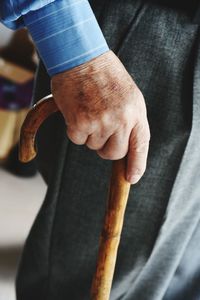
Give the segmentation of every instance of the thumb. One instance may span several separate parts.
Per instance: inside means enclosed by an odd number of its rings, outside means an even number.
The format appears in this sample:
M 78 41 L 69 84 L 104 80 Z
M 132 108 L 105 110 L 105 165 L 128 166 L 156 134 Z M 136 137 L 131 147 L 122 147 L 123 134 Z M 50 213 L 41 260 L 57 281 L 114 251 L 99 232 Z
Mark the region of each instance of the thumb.
M 136 184 L 141 178 L 145 171 L 149 146 L 150 134 L 149 126 L 146 120 L 145 126 L 143 125 L 137 124 L 132 130 L 129 140 L 129 148 L 127 158 L 127 162 L 126 179 L 132 184 Z

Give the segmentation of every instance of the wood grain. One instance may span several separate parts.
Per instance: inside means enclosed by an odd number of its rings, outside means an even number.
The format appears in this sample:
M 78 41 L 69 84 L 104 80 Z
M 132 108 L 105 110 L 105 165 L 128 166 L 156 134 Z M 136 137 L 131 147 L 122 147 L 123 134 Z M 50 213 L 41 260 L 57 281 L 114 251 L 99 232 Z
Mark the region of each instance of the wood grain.
M 91 300 L 109 300 L 114 271 L 116 262 L 117 252 L 120 240 L 124 217 L 124 215 L 127 203 L 130 188 L 130 184 L 125 180 L 126 158 L 113 162 L 112 173 L 109 192 L 108 201 L 103 228 L 100 240 L 100 244 L 96 272 L 93 279 L 91 294 Z

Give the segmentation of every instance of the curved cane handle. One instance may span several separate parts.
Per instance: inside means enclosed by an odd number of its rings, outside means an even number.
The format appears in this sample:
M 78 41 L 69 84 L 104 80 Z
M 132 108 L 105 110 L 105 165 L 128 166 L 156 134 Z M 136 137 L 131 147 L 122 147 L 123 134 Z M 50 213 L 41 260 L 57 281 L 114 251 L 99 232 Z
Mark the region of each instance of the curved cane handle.
M 28 113 L 24 122 L 21 129 L 20 138 L 19 157 L 20 161 L 25 163 L 30 161 L 36 156 L 37 152 L 35 145 L 35 138 L 37 131 L 40 126 L 44 121 L 47 118 L 52 114 L 58 111 L 58 107 L 57 107 L 53 98 L 52 95 L 48 95 L 50 96 L 45 97 L 42 99 L 36 104 L 33 107 Z

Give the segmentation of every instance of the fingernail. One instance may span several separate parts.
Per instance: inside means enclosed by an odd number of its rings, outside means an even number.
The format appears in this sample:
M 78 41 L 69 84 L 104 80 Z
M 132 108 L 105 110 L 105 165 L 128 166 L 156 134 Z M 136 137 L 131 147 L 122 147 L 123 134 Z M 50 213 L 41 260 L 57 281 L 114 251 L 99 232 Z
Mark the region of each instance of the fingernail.
M 128 175 L 127 179 L 131 184 L 135 184 L 140 180 L 141 176 L 137 174 L 129 176 Z

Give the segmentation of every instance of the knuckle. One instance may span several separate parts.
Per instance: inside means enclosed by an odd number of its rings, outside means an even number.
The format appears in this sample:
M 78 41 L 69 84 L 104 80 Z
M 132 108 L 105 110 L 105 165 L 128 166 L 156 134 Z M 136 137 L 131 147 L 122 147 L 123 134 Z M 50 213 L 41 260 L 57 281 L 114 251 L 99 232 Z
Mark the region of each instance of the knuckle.
M 126 155 L 126 152 L 125 151 L 121 151 L 105 150 L 100 150 L 99 152 L 101 157 L 105 158 L 103 159 L 114 160 L 118 160 L 122 158 Z
M 91 122 L 85 118 L 79 116 L 78 118 L 76 115 L 76 117 L 73 121 L 69 122 L 69 130 L 76 132 L 90 132 L 91 124 Z
M 121 114 L 121 125 L 124 127 L 122 128 L 127 128 L 131 125 L 129 125 L 130 123 L 130 119 L 132 122 L 133 116 L 132 109 L 129 108 L 131 107 L 126 107 L 128 108 L 125 108 Z
M 125 155 L 122 153 L 114 153 L 112 154 L 110 159 L 113 160 L 117 160 L 122 159 Z
M 120 127 L 118 131 L 118 132 L 122 134 L 123 139 L 124 139 L 128 136 L 126 135 L 130 135 L 130 126 L 128 121 L 124 122 L 123 122 Z
M 89 149 L 94 150 L 98 150 L 96 149 L 98 148 L 93 145 L 89 143 L 86 143 L 86 145 Z
M 149 140 L 143 137 L 143 138 L 139 140 L 135 139 L 132 140 L 130 144 L 130 149 L 131 151 L 135 151 L 137 153 L 146 153 L 149 146 Z
M 105 112 L 101 117 L 101 121 L 102 127 L 105 131 L 108 127 L 109 130 L 110 126 L 114 125 L 113 124 L 112 119 L 110 114 Z
M 97 144 L 95 144 L 88 142 L 87 141 L 86 145 L 89 149 L 94 150 L 99 150 L 101 147 Z
M 102 158 L 109 160 L 112 160 L 113 158 L 112 154 L 108 151 L 101 150 L 100 153 Z
M 135 145 L 135 148 L 134 148 L 137 153 L 146 153 L 147 150 L 149 146 L 149 140 L 146 139 L 138 141 Z
M 124 124 L 128 123 L 127 122 L 128 109 L 126 108 L 125 110 L 125 107 L 121 113 L 120 118 L 121 116 L 121 122 Z
M 74 126 L 74 130 L 79 131 L 81 131 L 88 132 L 90 127 L 87 121 L 81 120 L 83 121 L 76 122 L 78 123 Z
M 70 140 L 74 141 L 75 139 L 74 133 L 71 131 L 67 130 L 67 135 Z
M 97 154 L 103 159 L 107 159 L 107 158 L 101 150 L 100 150 L 96 152 L 98 153 Z
M 83 140 L 80 136 L 80 134 L 79 134 L 75 131 L 67 131 L 67 135 L 70 140 L 75 144 L 80 145 L 84 144 Z
M 103 149 L 99 151 L 98 152 L 103 159 L 112 160 L 112 155 L 110 151 L 106 150 L 103 150 Z
M 136 153 L 139 153 L 137 154 L 142 153 L 140 154 L 146 153 L 147 148 L 147 144 L 145 143 L 146 144 L 141 144 L 141 145 L 135 148 Z
M 144 166 L 142 167 L 137 167 L 133 168 L 132 173 L 132 174 L 137 175 L 141 177 L 142 177 L 145 172 L 146 167 Z
M 134 133 L 131 138 L 133 146 L 135 143 L 135 147 L 139 147 L 144 145 L 148 146 L 151 137 L 150 132 L 150 131 L 148 123 L 147 123 L 139 122 L 141 123 L 137 123 L 134 129 Z
M 98 150 L 102 149 L 104 145 L 106 140 L 105 139 L 103 135 L 102 136 L 97 133 L 98 134 L 93 134 L 89 136 L 88 137 L 87 142 L 86 140 L 86 145 L 89 149 L 94 150 Z
M 126 146 L 124 146 L 118 150 L 115 154 L 115 159 L 121 159 L 126 156 L 126 155 L 128 151 L 128 144 L 126 148 Z

